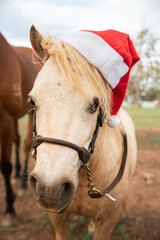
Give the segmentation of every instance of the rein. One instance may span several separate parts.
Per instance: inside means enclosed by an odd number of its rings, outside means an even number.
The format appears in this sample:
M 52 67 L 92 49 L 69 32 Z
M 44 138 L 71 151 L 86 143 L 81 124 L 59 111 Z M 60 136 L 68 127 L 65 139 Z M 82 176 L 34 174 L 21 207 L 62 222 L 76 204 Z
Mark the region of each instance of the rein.
M 91 198 L 100 198 L 107 195 L 108 196 L 113 200 L 115 200 L 110 196 L 108 195 L 115 187 L 120 181 L 123 175 L 127 158 L 127 153 L 128 149 L 127 144 L 127 138 L 126 134 L 123 135 L 123 139 L 124 147 L 123 156 L 119 170 L 116 177 L 115 178 L 107 188 L 103 191 L 102 192 L 95 188 L 93 183 L 92 183 L 90 167 L 89 166 L 89 162 L 90 156 L 94 151 L 96 139 L 98 135 L 99 129 L 99 127 L 102 127 L 104 119 L 104 115 L 102 110 L 100 107 L 99 111 L 96 127 L 93 133 L 91 141 L 89 145 L 88 150 L 87 149 L 83 147 L 79 147 L 79 146 L 73 143 L 64 140 L 53 138 L 44 137 L 39 135 L 37 135 L 36 126 L 36 117 L 35 104 L 33 104 L 32 107 L 33 112 L 34 112 L 33 117 L 33 121 L 32 142 L 32 146 L 33 150 L 32 152 L 32 156 L 36 161 L 37 152 L 37 148 L 40 144 L 44 142 L 48 143 L 55 144 L 71 148 L 78 152 L 79 157 L 83 163 L 83 164 L 86 168 L 87 172 L 88 184 L 88 189 L 89 187 L 88 193 Z

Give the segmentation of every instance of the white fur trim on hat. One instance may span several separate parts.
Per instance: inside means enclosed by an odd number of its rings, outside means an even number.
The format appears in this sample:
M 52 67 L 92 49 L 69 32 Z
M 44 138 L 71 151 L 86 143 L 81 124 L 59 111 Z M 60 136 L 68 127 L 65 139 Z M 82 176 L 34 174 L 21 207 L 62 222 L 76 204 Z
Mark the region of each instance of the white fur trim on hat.
M 118 116 L 116 115 L 109 115 L 111 116 L 107 119 L 107 123 L 109 127 L 114 128 L 118 126 L 120 122 L 120 120 Z
M 69 35 L 65 35 L 61 37 L 61 39 L 68 43 L 81 53 L 86 59 L 95 66 L 96 66 L 113 89 L 116 87 L 120 80 L 122 76 L 123 76 L 128 72 L 129 68 L 127 64 L 125 64 L 123 57 L 117 52 L 104 40 L 99 36 L 98 35 L 91 32 L 84 31 L 80 31 L 78 32 L 70 33 Z

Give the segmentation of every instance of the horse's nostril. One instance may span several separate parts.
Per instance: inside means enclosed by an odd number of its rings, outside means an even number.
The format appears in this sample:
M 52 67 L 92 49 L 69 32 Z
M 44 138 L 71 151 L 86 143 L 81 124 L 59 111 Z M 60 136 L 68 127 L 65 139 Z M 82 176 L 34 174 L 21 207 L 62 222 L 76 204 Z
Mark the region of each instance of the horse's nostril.
M 65 200 L 70 198 L 73 193 L 73 188 L 74 188 L 72 183 L 70 182 L 65 182 L 67 183 L 63 183 L 61 186 L 61 190 L 59 194 L 58 200 L 61 201 Z
M 36 176 L 31 174 L 30 177 L 29 181 L 30 179 L 30 184 L 31 188 L 34 192 L 35 194 L 36 192 L 36 186 L 37 180 Z

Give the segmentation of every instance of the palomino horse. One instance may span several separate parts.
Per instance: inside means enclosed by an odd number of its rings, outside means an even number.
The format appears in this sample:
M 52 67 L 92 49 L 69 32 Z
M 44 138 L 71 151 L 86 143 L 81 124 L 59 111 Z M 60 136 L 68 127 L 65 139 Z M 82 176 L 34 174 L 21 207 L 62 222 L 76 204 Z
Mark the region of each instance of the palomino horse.
M 95 145 L 94 153 L 90 157 L 90 166 L 86 174 L 86 167 L 83 168 L 81 159 L 84 161 L 83 165 L 89 167 L 86 163 L 88 158 L 86 150 L 94 138 L 99 119 L 104 117 L 104 113 L 109 109 L 111 98 L 111 90 L 108 84 L 96 68 L 92 65 L 77 51 L 68 44 L 62 41 L 56 40 L 52 41 L 51 38 L 44 39 L 40 33 L 32 25 L 31 32 L 31 42 L 34 50 L 44 63 L 44 65 L 37 77 L 32 90 L 29 95 L 34 109 L 34 127 L 33 132 L 35 136 L 33 139 L 33 146 L 36 151 L 36 162 L 35 167 L 30 174 L 30 185 L 40 208 L 48 212 L 54 226 L 57 240 L 64 240 L 68 239 L 68 218 L 71 213 L 75 213 L 89 217 L 95 222 L 95 227 L 94 240 L 104 240 L 108 239 L 116 223 L 120 212 L 126 201 L 129 182 L 134 171 L 136 163 L 136 143 L 134 127 L 130 118 L 124 110 L 120 111 L 119 115 L 122 123 L 119 127 L 112 129 L 104 122 L 102 128 L 100 128 Z M 87 182 L 87 174 L 91 176 L 90 180 L 94 183 L 97 188 L 102 190 L 112 182 L 116 175 L 121 164 L 127 142 L 124 141 L 125 132 L 127 134 L 128 148 L 127 160 L 124 173 L 121 180 L 111 193 L 117 201 L 113 201 L 107 195 L 100 198 L 90 198 L 87 192 L 87 184 L 90 188 L 90 195 L 92 195 L 92 184 Z M 99 196 L 99 192 L 95 190 L 93 194 Z
M 32 87 L 37 74 L 40 69 L 40 65 L 34 65 L 32 62 L 32 50 L 28 48 L 18 47 L 11 46 L 0 33 L 0 100 L 0 131 L 1 153 L 0 161 L 1 166 L 1 170 L 4 177 L 6 189 L 6 199 L 7 205 L 4 218 L 2 221 L 2 225 L 13 225 L 15 218 L 15 211 L 13 205 L 15 198 L 11 185 L 10 178 L 12 170 L 11 159 L 11 151 L 12 143 L 15 142 L 16 146 L 16 176 L 19 176 L 20 167 L 19 160 L 19 148 L 20 138 L 18 132 L 18 127 L 17 122 L 18 118 L 22 116 L 27 113 L 30 108 L 30 104 L 27 102 L 28 94 Z M 28 133 L 25 144 L 25 149 L 26 155 L 28 155 L 31 145 L 32 114 L 30 112 L 28 127 Z

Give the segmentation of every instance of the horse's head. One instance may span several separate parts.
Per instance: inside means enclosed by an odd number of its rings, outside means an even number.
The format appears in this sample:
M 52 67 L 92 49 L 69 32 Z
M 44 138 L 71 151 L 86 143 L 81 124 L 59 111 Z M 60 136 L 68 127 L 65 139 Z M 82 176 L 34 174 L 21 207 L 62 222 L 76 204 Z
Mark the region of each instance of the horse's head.
M 37 77 L 33 88 L 29 95 L 36 107 L 36 126 L 37 134 L 46 137 L 61 139 L 70 142 L 87 149 L 91 140 L 96 125 L 100 107 L 105 111 L 107 107 L 107 103 L 110 96 L 105 93 L 109 91 L 108 83 L 104 83 L 103 78 L 94 66 L 90 65 L 86 59 L 82 55 L 69 45 L 59 40 L 44 39 L 36 29 L 32 26 L 31 31 L 31 42 L 34 50 L 44 63 L 44 65 Z M 76 151 L 68 147 L 47 143 L 43 142 L 37 149 L 37 157 L 35 167 L 30 176 L 30 182 L 31 188 L 38 201 L 41 208 L 55 212 L 61 212 L 67 208 L 78 185 L 78 173 L 82 163 Z

